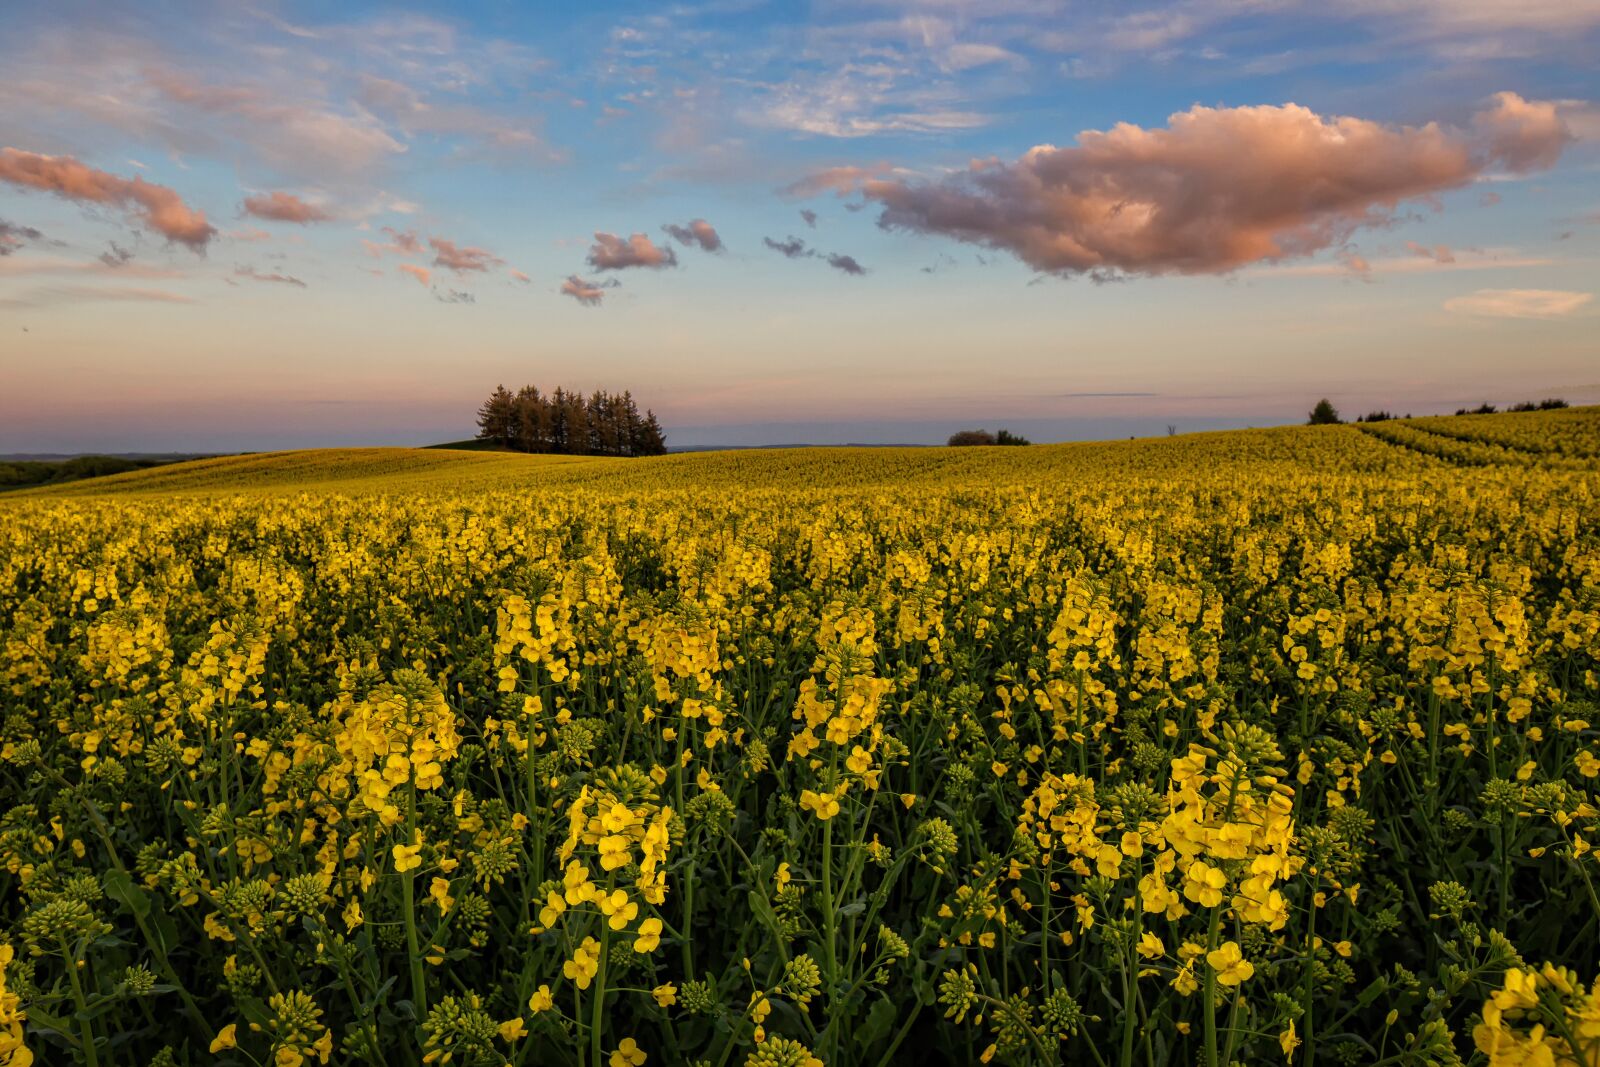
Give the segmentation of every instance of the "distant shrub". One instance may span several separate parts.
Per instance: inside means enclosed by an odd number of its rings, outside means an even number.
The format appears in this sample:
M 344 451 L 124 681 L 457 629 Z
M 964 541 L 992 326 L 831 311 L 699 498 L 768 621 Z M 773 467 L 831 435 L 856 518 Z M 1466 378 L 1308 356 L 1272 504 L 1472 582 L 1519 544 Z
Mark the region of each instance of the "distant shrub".
M 1337 424 L 1342 421 L 1336 408 L 1324 397 L 1317 402 L 1309 414 L 1308 419 L 1308 425 L 1316 425 Z
M 1002 446 L 1026 446 L 1032 444 L 1028 439 L 1018 434 L 1013 433 L 1005 429 L 1000 429 L 996 435 L 995 444 Z
M 1385 410 L 1380 409 L 1358 417 L 1355 421 L 1358 423 L 1373 423 L 1387 421 L 1397 418 L 1398 416 Z
M 983 429 L 963 430 L 951 435 L 948 441 L 948 446 L 981 446 L 994 445 L 998 442 L 996 436 Z

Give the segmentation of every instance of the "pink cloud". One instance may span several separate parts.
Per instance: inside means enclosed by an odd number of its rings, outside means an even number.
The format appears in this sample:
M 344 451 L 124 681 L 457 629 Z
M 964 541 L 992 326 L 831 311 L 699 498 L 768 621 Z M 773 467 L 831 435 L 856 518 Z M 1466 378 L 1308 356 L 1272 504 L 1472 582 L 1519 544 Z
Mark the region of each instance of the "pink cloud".
M 677 266 L 677 258 L 671 247 L 656 246 L 644 233 L 635 233 L 625 240 L 617 235 L 597 231 L 587 261 L 597 270 L 615 270 L 636 267 L 660 268 Z
M 136 177 L 130 180 L 88 166 L 71 157 L 43 155 L 7 147 L 0 150 L 0 179 L 20 186 L 54 193 L 66 199 L 117 207 L 134 215 L 149 228 L 172 241 L 184 244 L 197 252 L 203 251 L 217 231 L 207 221 L 204 212 L 191 209 L 173 189 Z
M 815 172 L 789 185 L 782 190 L 783 195 L 802 198 L 811 198 L 826 192 L 832 192 L 842 197 L 855 192 L 863 182 L 890 174 L 894 169 L 886 161 L 866 166 L 840 166 L 828 168 Z M 813 219 L 807 219 L 808 223 L 814 224 Z
M 429 269 L 418 265 L 402 263 L 398 265 L 398 270 L 414 277 L 426 288 L 431 282 L 431 273 Z
M 334 216 L 323 209 L 312 204 L 291 193 L 279 191 L 250 196 L 243 201 L 243 209 L 246 214 L 265 220 L 301 224 L 331 220 Z
M 597 306 L 602 303 L 606 289 L 618 287 L 618 283 L 613 279 L 607 282 L 591 281 L 576 275 L 571 275 L 562 284 L 560 292 L 575 299 L 581 304 L 588 306 Z
M 363 239 L 362 243 L 368 255 L 374 258 L 381 258 L 384 254 L 409 255 L 417 255 L 424 254 L 423 244 L 414 231 L 398 231 L 391 227 L 385 226 L 382 231 L 390 237 L 390 243 L 382 243 Z
M 1407 241 L 1405 246 L 1413 255 L 1429 259 L 1442 265 L 1452 264 L 1456 262 L 1456 258 L 1450 247 L 1440 244 L 1431 248 L 1413 241 Z
M 488 270 L 490 266 L 501 265 L 505 262 L 484 249 L 473 247 L 460 247 L 450 240 L 438 237 L 430 237 L 427 242 L 435 251 L 434 266 L 445 268 L 460 273 L 472 271 L 480 272 Z
M 1500 92 L 1493 96 L 1494 106 L 1474 116 L 1474 126 L 1487 141 L 1489 157 L 1498 161 L 1514 172 L 1519 173 L 1549 168 L 1555 164 L 1565 146 L 1575 139 L 1554 102 L 1525 100 L 1514 92 Z
M 522 283 L 531 283 L 531 278 L 525 273 L 516 269 L 510 269 L 508 272 L 512 278 Z
M 1350 117 L 1325 118 L 1299 105 L 1222 108 L 1197 107 L 1172 116 L 1166 128 L 1147 129 L 1124 122 L 1107 131 L 1085 131 L 1072 147 L 1037 146 L 1016 161 L 976 160 L 962 173 L 931 180 L 862 176 L 840 167 L 797 185 L 823 190 L 853 181 L 866 200 L 881 204 L 880 227 L 941 235 L 1010 252 L 1036 270 L 1064 274 L 1091 272 L 1098 276 L 1224 273 L 1248 264 L 1302 256 L 1343 244 L 1356 229 L 1388 223 L 1400 203 L 1465 186 L 1496 164 L 1519 171 L 1551 164 L 1570 136 L 1553 107 L 1502 92 L 1466 131 L 1441 126 L 1397 127 Z

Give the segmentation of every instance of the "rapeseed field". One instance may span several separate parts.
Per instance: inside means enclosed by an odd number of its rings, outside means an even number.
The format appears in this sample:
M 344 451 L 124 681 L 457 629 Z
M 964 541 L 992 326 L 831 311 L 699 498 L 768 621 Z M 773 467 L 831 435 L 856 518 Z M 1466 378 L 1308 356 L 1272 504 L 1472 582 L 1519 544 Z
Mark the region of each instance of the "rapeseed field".
M 1600 408 L 1026 448 L 778 450 L 622 460 L 394 449 L 223 458 L 0 498 L 0 1065 L 779 1065 L 928 1063 L 1600 1065 Z

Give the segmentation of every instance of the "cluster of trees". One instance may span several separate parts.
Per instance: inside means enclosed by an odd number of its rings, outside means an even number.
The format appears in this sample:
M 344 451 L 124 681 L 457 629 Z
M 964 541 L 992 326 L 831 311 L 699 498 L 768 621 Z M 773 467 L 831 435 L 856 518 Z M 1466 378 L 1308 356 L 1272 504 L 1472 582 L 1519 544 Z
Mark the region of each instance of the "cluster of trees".
M 1325 398 L 1318 401 L 1309 414 L 1308 425 L 1337 424 L 1342 422 L 1337 409 Z M 1539 402 L 1527 401 L 1510 406 L 1506 410 L 1512 412 L 1525 412 L 1562 409 L 1569 406 L 1566 401 L 1556 398 L 1548 398 Z M 1381 409 L 1358 417 L 1355 422 L 1380 422 L 1403 417 Z M 1455 415 L 1494 414 L 1498 410 L 1494 404 L 1485 403 L 1474 409 L 1461 408 L 1455 411 Z M 1408 413 L 1404 418 L 1412 417 Z
M 629 391 L 616 395 L 597 390 L 588 396 L 559 387 L 547 394 L 532 386 L 525 386 L 514 393 L 500 385 L 478 411 L 479 439 L 522 452 L 634 457 L 665 454 L 666 448 L 663 430 L 651 410 L 641 415 Z
M 984 429 L 958 431 L 948 439 L 948 446 L 1025 446 L 1032 443 L 1026 438 L 1002 428 L 993 435 Z

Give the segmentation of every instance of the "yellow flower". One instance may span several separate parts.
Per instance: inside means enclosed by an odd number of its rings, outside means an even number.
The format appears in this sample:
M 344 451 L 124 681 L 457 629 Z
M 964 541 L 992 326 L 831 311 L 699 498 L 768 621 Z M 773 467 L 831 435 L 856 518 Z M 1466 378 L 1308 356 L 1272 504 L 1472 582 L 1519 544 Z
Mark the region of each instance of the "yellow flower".
M 447 914 L 455 900 L 449 893 L 450 884 L 447 879 L 440 877 L 434 877 L 431 883 L 429 893 L 432 900 L 439 909 L 441 915 Z
M 658 1005 L 663 1008 L 669 1007 L 677 1003 L 677 987 L 670 983 L 666 983 L 656 986 L 650 993 Z
M 517 1017 L 500 1023 L 497 1029 L 501 1039 L 508 1042 L 513 1042 L 527 1035 L 525 1023 L 521 1017 Z
M 637 937 L 633 944 L 633 950 L 637 953 L 648 953 L 655 950 L 658 945 L 663 927 L 663 923 L 659 918 L 651 917 L 641 922 L 637 930 Z
M 610 833 L 618 833 L 626 829 L 633 820 L 633 813 L 626 805 L 615 802 L 602 818 L 601 823 L 604 829 Z
M 1254 972 L 1254 966 L 1247 960 L 1243 959 L 1239 945 L 1231 939 L 1206 955 L 1207 962 L 1217 973 L 1217 981 L 1224 986 L 1234 986 L 1250 978 Z
M 203 928 L 211 939 L 231 942 L 235 940 L 234 934 L 220 920 L 217 913 L 213 912 L 208 914 L 203 921 Z
M 421 864 L 420 856 L 421 846 L 397 844 L 391 849 L 396 871 L 402 873 L 417 868 Z
M 629 901 L 627 892 L 619 888 L 608 894 L 601 893 L 593 899 L 603 915 L 608 917 L 608 925 L 612 930 L 621 931 L 637 915 L 638 907 L 637 903 Z
M 1186 898 L 1204 907 L 1215 907 L 1221 904 L 1223 897 L 1222 890 L 1227 881 L 1225 873 L 1221 870 L 1211 866 L 1202 861 L 1196 860 L 1189 867 L 1185 874 L 1183 894 Z
M 237 1024 L 230 1023 L 219 1031 L 209 1047 L 210 1053 L 216 1053 L 236 1047 L 236 1034 Z
M 579 861 L 573 860 L 567 866 L 564 873 L 565 899 L 568 904 L 577 905 L 585 902 L 595 889 L 589 884 L 590 874 L 587 868 Z
M 802 809 L 813 811 L 819 820 L 826 821 L 839 814 L 840 808 L 837 796 L 831 793 L 819 793 L 809 790 L 802 790 L 799 800 Z
M 538 1014 L 550 1010 L 554 1004 L 554 998 L 548 985 L 542 985 L 530 996 L 528 1007 L 531 1013 Z
M 547 902 L 541 909 L 539 915 L 539 921 L 540 925 L 547 928 L 555 925 L 567 908 L 566 900 L 559 894 L 553 890 L 548 893 Z
M 586 937 L 575 953 L 572 959 L 565 962 L 563 966 L 563 975 L 573 981 L 580 990 L 587 990 L 598 971 L 600 951 L 599 943 L 593 937 Z
M 1290 1020 L 1287 1028 L 1279 1036 L 1279 1043 L 1285 1057 L 1286 1061 L 1292 1061 L 1294 1051 L 1301 1043 L 1296 1034 L 1296 1026 L 1294 1020 Z
M 623 835 L 611 835 L 601 839 L 598 844 L 601 867 L 607 871 L 613 871 L 627 865 L 631 860 L 630 846 L 631 839 Z
M 639 1067 L 647 1061 L 647 1054 L 637 1046 L 636 1040 L 630 1037 L 622 1040 L 618 1048 L 612 1052 L 609 1062 L 610 1067 Z

